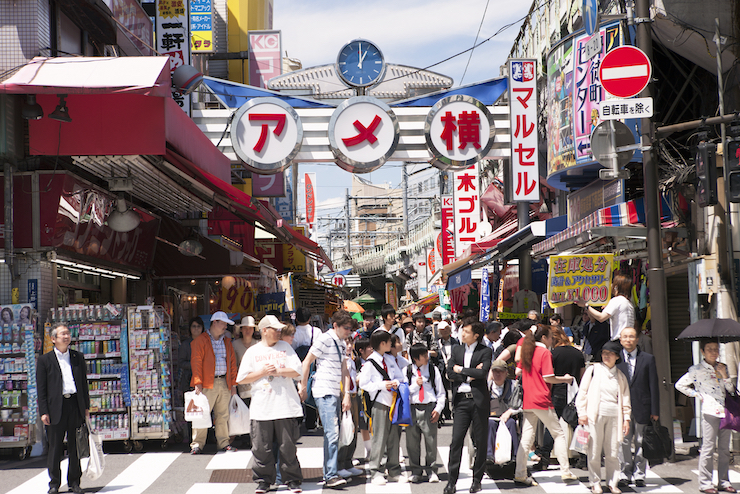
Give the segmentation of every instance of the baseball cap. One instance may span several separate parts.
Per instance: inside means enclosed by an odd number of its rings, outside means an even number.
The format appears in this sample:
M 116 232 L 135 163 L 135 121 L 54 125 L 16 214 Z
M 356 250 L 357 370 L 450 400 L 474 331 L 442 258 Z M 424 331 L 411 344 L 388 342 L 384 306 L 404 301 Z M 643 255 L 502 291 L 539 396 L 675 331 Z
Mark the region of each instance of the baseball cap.
M 278 318 L 273 315 L 267 315 L 263 317 L 259 323 L 258 328 L 260 331 L 267 328 L 271 328 L 275 329 L 279 331 L 286 327 L 286 324 L 281 323 Z
M 440 330 L 445 329 L 450 327 L 450 324 L 445 321 L 440 321 L 437 326 L 437 330 Z
M 507 370 L 507 364 L 505 361 L 501 360 L 494 360 L 491 365 L 491 369 L 494 370 L 498 369 L 501 370 Z
M 230 325 L 234 325 L 233 321 L 229 319 L 226 313 L 222 311 L 217 311 L 212 315 L 210 320 L 211 322 L 216 321 L 221 321 L 225 322 Z
M 405 316 L 402 320 L 401 322 L 401 326 L 408 324 L 414 324 L 413 318 L 409 316 Z
M 237 326 L 235 327 L 241 327 L 245 326 L 248 327 L 256 327 L 257 325 L 253 316 L 247 316 L 243 317 L 240 323 L 235 325 Z

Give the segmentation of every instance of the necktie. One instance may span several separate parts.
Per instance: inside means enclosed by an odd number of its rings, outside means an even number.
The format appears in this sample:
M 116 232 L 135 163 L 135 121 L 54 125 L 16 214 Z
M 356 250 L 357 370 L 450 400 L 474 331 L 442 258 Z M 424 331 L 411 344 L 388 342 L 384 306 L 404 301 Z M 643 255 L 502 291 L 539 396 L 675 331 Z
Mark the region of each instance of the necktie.
M 384 358 L 383 361 L 383 365 L 384 371 L 385 371 L 387 375 L 388 374 L 388 370 L 387 363 L 386 365 Z
M 633 376 L 633 369 L 632 354 L 630 353 L 627 354 L 628 359 L 629 379 L 631 380 Z
M 423 382 L 422 384 L 419 391 L 419 399 L 420 403 L 423 403 L 424 397 L 424 391 Z M 421 377 L 422 377 L 421 370 L 417 368 L 418 376 Z

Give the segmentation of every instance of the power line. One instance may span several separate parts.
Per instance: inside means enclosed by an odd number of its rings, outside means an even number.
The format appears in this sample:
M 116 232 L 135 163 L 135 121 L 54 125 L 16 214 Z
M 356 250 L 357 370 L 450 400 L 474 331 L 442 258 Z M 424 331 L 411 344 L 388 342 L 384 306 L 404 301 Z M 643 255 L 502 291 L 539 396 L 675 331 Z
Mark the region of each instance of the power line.
M 474 49 L 479 37 L 480 33 L 486 14 L 487 10 L 490 0 L 487 0 L 483 15 L 473 44 L 473 49 L 470 50 L 470 54 L 460 81 L 460 85 L 462 86 L 463 82 L 473 55 Z

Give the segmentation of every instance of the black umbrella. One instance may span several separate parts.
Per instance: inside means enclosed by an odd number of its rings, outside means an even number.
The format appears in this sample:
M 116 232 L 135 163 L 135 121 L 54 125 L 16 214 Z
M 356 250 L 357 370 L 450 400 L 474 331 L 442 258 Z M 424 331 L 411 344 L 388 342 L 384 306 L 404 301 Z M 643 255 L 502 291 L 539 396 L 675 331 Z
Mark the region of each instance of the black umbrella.
M 708 338 L 715 339 L 721 342 L 740 341 L 740 323 L 732 319 L 715 318 L 713 319 L 704 319 L 690 325 L 684 329 L 677 339 L 683 339 L 694 340 L 704 338 Z

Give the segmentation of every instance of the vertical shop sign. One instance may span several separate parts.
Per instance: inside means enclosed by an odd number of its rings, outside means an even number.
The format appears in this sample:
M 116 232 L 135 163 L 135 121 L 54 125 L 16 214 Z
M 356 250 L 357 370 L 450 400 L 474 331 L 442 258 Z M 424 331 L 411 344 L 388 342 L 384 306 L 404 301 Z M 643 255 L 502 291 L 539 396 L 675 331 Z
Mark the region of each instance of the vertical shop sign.
M 454 187 L 454 256 L 458 259 L 462 257 L 464 250 L 471 244 L 480 239 L 483 230 L 480 226 L 479 164 L 477 162 L 468 168 L 454 173 L 453 183 Z
M 283 244 L 283 268 L 285 272 L 292 271 L 292 272 L 301 273 L 306 272 L 307 268 L 305 255 L 297 248 L 291 244 Z M 296 227 L 295 229 L 305 236 L 305 227 Z
M 453 231 L 454 227 L 454 199 L 453 195 L 442 195 L 441 221 L 442 220 L 441 231 L 437 246 L 442 262 L 443 266 L 455 261 L 455 256 L 454 235 Z
M 487 268 L 482 268 L 481 273 L 480 296 L 480 321 L 485 323 L 489 320 L 490 312 L 490 292 L 488 270 Z
M 190 64 L 190 42 L 188 33 L 189 23 L 186 0 L 157 0 L 156 19 L 156 47 L 160 54 L 170 56 L 170 72 L 185 64 Z M 186 113 L 190 116 L 190 96 L 173 90 L 173 97 Z
M 602 59 L 607 53 L 621 45 L 620 24 L 613 24 L 602 28 L 599 32 L 593 35 L 602 37 L 601 52 L 589 58 L 587 46 L 592 37 L 585 35 L 575 38 L 573 45 L 574 66 L 573 73 L 573 109 L 575 133 L 574 138 L 575 155 L 577 164 L 589 162 L 593 160 L 591 149 L 590 136 L 593 130 L 601 121 L 599 113 L 599 103 L 605 99 L 605 92 L 599 79 L 599 69 Z
M 34 310 L 38 310 L 38 279 L 28 279 L 27 297 L 28 303 L 33 306 Z
M 539 181 L 538 136 L 538 107 L 536 65 L 536 60 L 509 60 L 509 95 L 510 107 L 512 180 L 511 186 L 513 201 L 535 202 L 540 200 Z
M 315 222 L 316 204 L 316 173 L 305 173 L 305 196 L 306 220 L 309 226 L 309 230 L 312 231 Z
M 281 216 L 288 224 L 294 224 L 293 213 L 293 192 L 292 175 L 289 170 L 284 171 L 285 194 L 281 197 L 277 197 L 275 200 L 275 205 L 276 209 Z
M 575 155 L 573 143 L 572 109 L 573 87 L 573 50 L 572 39 L 564 42 L 552 51 L 547 60 L 547 75 L 548 79 L 547 94 L 547 109 L 548 175 L 559 170 L 575 166 Z
M 281 32 L 278 30 L 274 31 L 249 31 L 248 35 L 249 43 L 249 84 L 256 87 L 267 88 L 267 82 L 272 78 L 282 74 L 282 67 Z
M 396 311 L 398 308 L 398 301 L 397 288 L 394 282 L 385 282 L 385 298 L 386 303 L 391 304 Z
M 213 23 L 212 0 L 190 0 L 190 17 L 191 47 L 193 53 L 211 53 L 215 52 L 215 45 L 213 41 Z
M 586 254 L 570 256 L 550 256 L 549 261 L 550 267 L 547 300 L 551 307 L 558 307 L 570 304 L 579 298 L 595 306 L 603 306 L 607 304 L 611 297 L 610 289 L 612 276 L 613 254 Z

